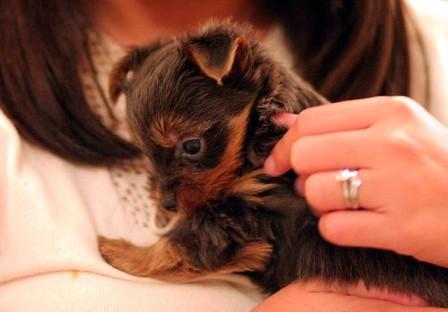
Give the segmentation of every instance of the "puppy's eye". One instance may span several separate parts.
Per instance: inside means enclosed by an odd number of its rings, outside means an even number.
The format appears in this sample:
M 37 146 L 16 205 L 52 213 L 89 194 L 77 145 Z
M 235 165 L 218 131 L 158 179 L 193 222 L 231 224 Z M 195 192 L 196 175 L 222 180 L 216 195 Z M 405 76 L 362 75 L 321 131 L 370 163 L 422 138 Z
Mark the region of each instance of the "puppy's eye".
M 202 149 L 202 140 L 199 138 L 192 138 L 190 139 L 184 140 L 182 143 L 183 152 L 191 156 L 192 156 L 196 155 L 200 153 Z
M 198 161 L 204 154 L 205 147 L 205 143 L 203 138 L 197 137 L 189 137 L 179 142 L 176 151 L 176 157 L 186 160 Z

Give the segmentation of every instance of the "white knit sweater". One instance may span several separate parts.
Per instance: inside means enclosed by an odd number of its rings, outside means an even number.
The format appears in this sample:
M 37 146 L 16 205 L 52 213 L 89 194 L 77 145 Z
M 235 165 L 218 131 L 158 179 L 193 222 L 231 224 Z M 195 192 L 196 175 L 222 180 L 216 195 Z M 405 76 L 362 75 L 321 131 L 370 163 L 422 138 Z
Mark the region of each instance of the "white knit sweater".
M 146 222 L 154 208 L 140 208 L 141 194 L 135 195 L 135 204 L 125 204 L 130 201 L 123 196 L 129 191 L 120 187 L 121 175 L 118 168 L 90 168 L 74 165 L 24 141 L 18 134 L 10 120 L 0 110 L 0 311 L 159 311 L 248 311 L 264 298 L 246 279 L 236 276 L 215 276 L 202 281 L 188 284 L 172 284 L 131 276 L 112 268 L 103 261 L 97 250 L 96 237 L 98 233 L 110 237 L 123 237 L 139 244 L 149 244 L 158 239 Z M 448 17 L 447 5 L 437 1 L 420 0 L 412 2 L 419 17 L 429 54 L 431 68 L 431 111 L 448 126 L 448 47 L 447 40 L 448 24 L 444 16 Z M 266 44 L 277 54 L 283 54 L 280 33 L 274 32 Z M 415 81 L 413 91 L 418 100 L 422 85 Z M 141 174 L 131 178 L 128 171 L 126 181 L 141 179 Z M 104 88 L 107 83 L 107 76 L 99 76 Z M 417 60 L 413 71 L 420 71 Z

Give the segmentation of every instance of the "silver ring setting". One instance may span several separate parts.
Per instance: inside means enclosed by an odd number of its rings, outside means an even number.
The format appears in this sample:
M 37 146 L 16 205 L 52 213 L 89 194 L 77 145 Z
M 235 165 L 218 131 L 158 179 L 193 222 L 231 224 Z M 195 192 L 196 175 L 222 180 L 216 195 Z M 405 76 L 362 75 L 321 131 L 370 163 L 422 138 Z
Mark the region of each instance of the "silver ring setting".
M 346 202 L 347 207 L 351 209 L 359 209 L 358 195 L 359 189 L 363 181 L 359 177 L 358 170 L 354 169 L 343 169 L 338 172 L 336 179 L 337 181 L 342 183 L 343 193 L 344 198 Z

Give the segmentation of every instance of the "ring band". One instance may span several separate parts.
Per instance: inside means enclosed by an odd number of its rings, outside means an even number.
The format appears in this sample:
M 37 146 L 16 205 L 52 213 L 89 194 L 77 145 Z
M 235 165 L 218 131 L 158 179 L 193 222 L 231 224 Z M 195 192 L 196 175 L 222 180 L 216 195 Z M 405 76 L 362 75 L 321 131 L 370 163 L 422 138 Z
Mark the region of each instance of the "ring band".
M 346 202 L 347 207 L 354 209 L 358 209 L 359 207 L 358 197 L 359 187 L 361 186 L 362 182 L 359 176 L 358 170 L 354 169 L 343 169 L 339 171 L 336 177 L 337 181 L 342 183 L 343 191 L 343 195 Z

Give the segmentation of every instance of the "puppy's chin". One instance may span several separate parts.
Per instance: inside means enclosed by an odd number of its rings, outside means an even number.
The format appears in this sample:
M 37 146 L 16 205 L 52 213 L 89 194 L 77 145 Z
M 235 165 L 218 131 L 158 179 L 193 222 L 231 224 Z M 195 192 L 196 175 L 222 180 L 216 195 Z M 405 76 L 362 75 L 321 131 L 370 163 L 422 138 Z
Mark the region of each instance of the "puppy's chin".
M 149 223 L 149 227 L 153 233 L 159 236 L 163 236 L 169 233 L 172 229 L 176 227 L 177 224 L 180 219 L 180 214 L 177 212 L 171 212 L 161 208 L 159 204 L 157 208 L 150 216 Z

